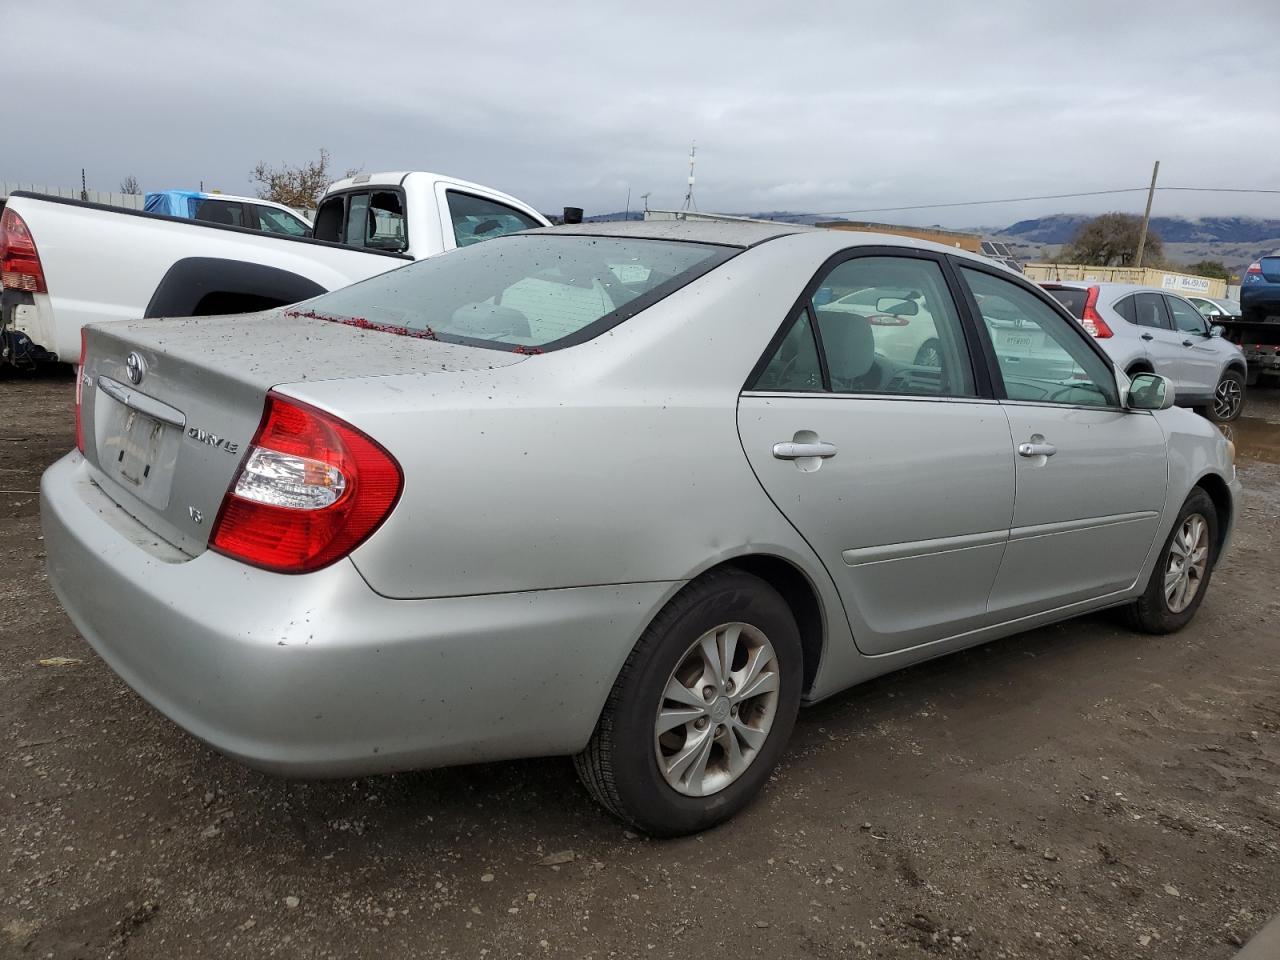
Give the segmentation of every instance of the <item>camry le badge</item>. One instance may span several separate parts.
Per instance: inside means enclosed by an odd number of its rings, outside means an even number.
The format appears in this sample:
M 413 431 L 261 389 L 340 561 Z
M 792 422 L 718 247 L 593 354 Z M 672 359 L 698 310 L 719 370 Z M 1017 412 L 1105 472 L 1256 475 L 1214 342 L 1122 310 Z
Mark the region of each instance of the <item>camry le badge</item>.
M 140 383 L 144 377 L 146 370 L 146 364 L 142 357 L 136 352 L 130 352 L 126 360 L 126 370 L 129 381 L 136 385 Z

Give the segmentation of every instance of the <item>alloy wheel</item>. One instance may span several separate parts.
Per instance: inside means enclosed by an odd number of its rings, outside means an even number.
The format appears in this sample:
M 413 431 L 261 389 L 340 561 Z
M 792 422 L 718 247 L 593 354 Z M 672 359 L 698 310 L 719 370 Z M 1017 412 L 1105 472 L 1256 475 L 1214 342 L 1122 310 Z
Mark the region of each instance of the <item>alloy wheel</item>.
M 1215 415 L 1222 420 L 1229 420 L 1234 418 L 1239 412 L 1242 403 L 1243 395 L 1241 387 L 1238 381 L 1230 377 L 1224 377 L 1216 388 L 1213 402 Z
M 679 793 L 697 798 L 714 794 L 736 781 L 756 758 L 769 736 L 777 710 L 780 684 L 779 663 L 774 648 L 763 632 L 747 623 L 725 623 L 702 634 L 684 653 L 666 684 L 655 719 L 654 744 L 657 763 L 667 783 Z
M 1206 573 L 1209 549 L 1207 520 L 1197 512 L 1187 516 L 1171 540 L 1165 566 L 1164 591 L 1167 605 L 1171 613 L 1180 613 L 1188 607 L 1198 594 Z

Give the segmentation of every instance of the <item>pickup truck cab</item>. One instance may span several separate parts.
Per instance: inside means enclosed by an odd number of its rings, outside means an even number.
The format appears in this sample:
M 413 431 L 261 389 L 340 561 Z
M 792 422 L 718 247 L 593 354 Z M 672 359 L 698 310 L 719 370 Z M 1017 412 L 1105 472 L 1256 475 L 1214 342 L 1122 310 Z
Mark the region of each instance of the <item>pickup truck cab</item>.
M 147 212 L 163 214 L 205 222 L 246 227 L 272 233 L 281 233 L 293 236 L 311 236 L 311 223 L 289 207 L 269 200 L 187 190 L 167 190 L 146 193 L 143 209 Z
M 0 221 L 0 362 L 77 361 L 82 325 L 128 319 L 250 312 L 298 302 L 425 257 L 520 230 L 549 225 L 547 219 L 522 201 L 488 187 L 424 171 L 356 175 L 333 183 L 319 203 L 312 237 L 301 237 L 23 192 L 12 193 Z

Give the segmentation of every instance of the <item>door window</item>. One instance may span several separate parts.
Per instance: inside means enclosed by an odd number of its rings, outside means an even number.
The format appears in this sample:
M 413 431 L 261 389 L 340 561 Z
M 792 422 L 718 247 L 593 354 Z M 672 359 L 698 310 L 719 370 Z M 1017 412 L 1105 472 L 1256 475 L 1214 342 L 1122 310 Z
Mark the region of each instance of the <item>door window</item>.
M 901 257 L 861 257 L 840 262 L 823 277 L 812 298 L 800 312 L 752 388 L 764 390 L 827 390 L 840 393 L 975 397 L 974 379 L 959 318 L 939 264 L 932 260 Z M 815 367 L 819 346 L 826 364 L 825 379 Z
M 309 231 L 306 223 L 298 217 L 276 208 L 256 205 L 260 228 L 266 232 L 281 234 L 298 237 L 306 236 Z
M 341 195 L 328 198 L 322 202 L 317 211 L 312 234 L 315 239 L 333 242 L 339 242 L 342 236 L 342 226 L 345 198 Z
M 1007 397 L 1012 400 L 1065 404 L 1077 406 L 1119 406 L 1118 395 L 1110 366 L 1090 348 L 1083 338 L 1086 334 L 1033 293 L 1014 283 L 962 265 L 960 271 L 976 300 L 985 327 L 992 341 Z
M 1188 303 L 1176 297 L 1166 297 L 1166 302 L 1176 329 L 1182 332 L 1202 335 L 1206 335 L 1206 328 L 1203 316 Z
M 1171 325 L 1167 314 L 1164 295 L 1157 293 L 1140 293 L 1133 296 L 1135 317 L 1134 322 L 1139 325 L 1161 329 L 1170 329 Z
M 502 203 L 455 191 L 449 190 L 446 195 L 456 243 L 459 248 L 507 234 L 541 226 L 536 220 L 524 213 Z
M 1137 323 L 1136 317 L 1135 302 L 1133 295 L 1122 299 L 1115 304 L 1113 308 L 1121 317 L 1130 323 Z
M 349 195 L 344 237 L 344 242 L 349 245 L 363 247 L 370 228 L 371 213 L 370 208 L 370 195 L 366 193 L 358 193 Z
M 204 199 L 197 208 L 193 218 L 203 222 L 217 224 L 239 226 L 246 226 L 246 212 L 242 203 L 215 199 Z

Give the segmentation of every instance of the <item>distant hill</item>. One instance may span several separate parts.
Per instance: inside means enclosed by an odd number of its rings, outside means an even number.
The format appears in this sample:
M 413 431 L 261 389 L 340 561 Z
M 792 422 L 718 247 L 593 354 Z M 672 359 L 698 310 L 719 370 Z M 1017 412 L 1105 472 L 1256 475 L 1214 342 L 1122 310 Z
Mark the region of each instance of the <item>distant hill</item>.
M 1166 244 L 1193 244 L 1220 243 L 1239 244 L 1262 243 L 1280 236 L 1280 220 L 1243 217 L 1206 217 L 1200 218 L 1152 217 L 1151 228 Z M 998 231 L 1001 237 L 1007 237 L 1029 244 L 1061 244 L 1069 242 L 1082 225 L 1092 218 L 1088 215 L 1076 214 L 1057 214 L 1049 216 L 1020 221 Z

